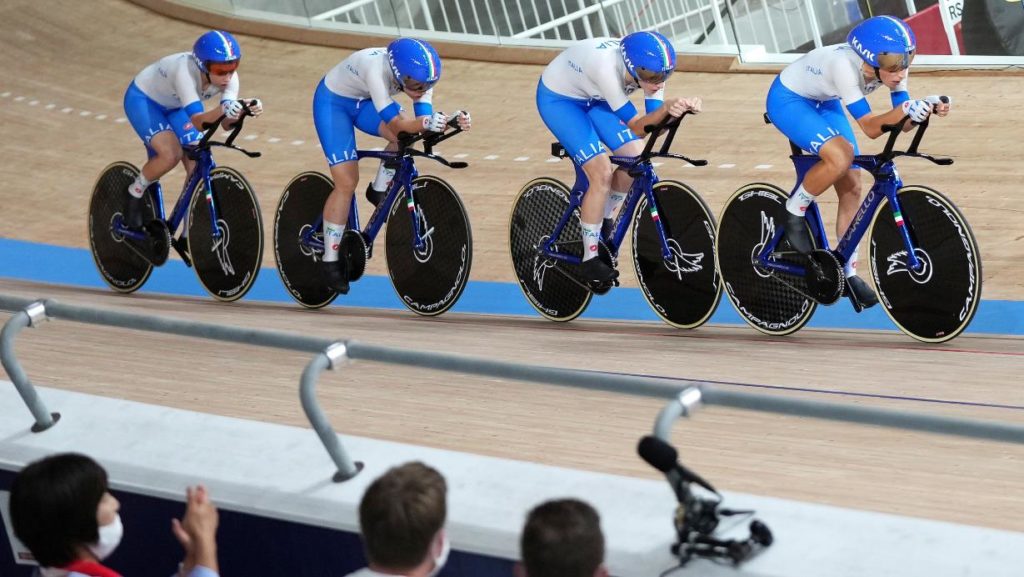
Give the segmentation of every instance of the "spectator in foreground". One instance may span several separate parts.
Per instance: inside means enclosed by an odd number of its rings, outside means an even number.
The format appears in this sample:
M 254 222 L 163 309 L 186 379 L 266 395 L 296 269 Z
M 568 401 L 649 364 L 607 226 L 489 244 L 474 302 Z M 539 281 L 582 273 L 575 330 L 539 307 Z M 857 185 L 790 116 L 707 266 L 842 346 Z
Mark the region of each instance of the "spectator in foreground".
M 564 499 L 545 502 L 534 508 L 529 514 L 521 536 L 521 563 L 516 565 L 516 577 L 608 577 L 609 573 L 604 563 L 604 538 L 601 531 L 599 515 L 593 507 L 582 501 L 574 499 Z
M 368 566 L 353 573 L 347 577 L 378 577 L 382 576 L 433 577 L 439 573 L 447 560 L 450 546 L 444 530 L 446 515 L 446 481 L 438 471 L 420 462 L 411 462 L 390 469 L 369 486 L 360 502 L 359 513 L 361 530 Z
M 65 453 L 49 456 L 29 464 L 15 478 L 11 487 L 10 510 L 14 533 L 28 548 L 41 567 L 36 574 L 42 577 L 121 577 L 114 569 L 103 565 L 103 561 L 117 548 L 123 535 L 123 528 L 119 514 L 120 503 L 109 491 L 106 471 L 94 460 L 81 454 Z M 178 571 L 178 577 L 218 577 L 216 534 L 219 516 L 204 487 L 187 488 L 186 512 L 182 520 L 172 520 L 172 532 L 185 549 L 185 557 Z

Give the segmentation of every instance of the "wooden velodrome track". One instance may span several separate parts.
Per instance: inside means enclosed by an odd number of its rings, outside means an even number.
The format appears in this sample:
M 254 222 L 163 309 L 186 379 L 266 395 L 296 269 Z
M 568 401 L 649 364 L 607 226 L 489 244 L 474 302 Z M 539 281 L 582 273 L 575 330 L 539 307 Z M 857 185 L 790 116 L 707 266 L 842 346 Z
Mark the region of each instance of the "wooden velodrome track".
M 745 327 L 710 326 L 684 333 L 659 324 L 578 321 L 563 326 L 540 319 L 451 314 L 435 319 L 420 319 L 407 312 L 333 308 L 309 312 L 291 304 L 242 301 L 234 304 L 146 293 L 124 296 L 101 290 L 55 287 L 0 280 L 0 292 L 137 312 L 482 356 L 510 361 L 713 381 L 746 390 L 949 415 L 1024 423 L 1024 339 L 965 335 L 944 346 L 924 346 L 898 333 L 806 330 L 787 338 L 769 339 Z M 188 49 L 200 29 L 119 0 L 79 2 L 7 0 L 0 13 L 0 237 L 86 248 L 85 213 L 92 182 L 111 160 L 143 161 L 142 147 L 122 117 L 123 88 L 140 68 L 168 52 Z M 724 489 L 1024 531 L 1024 447 L 712 408 L 677 426 L 675 438 L 685 462 Z M 663 403 L 659 401 L 361 363 L 324 377 L 319 396 L 339 432 L 628 475 L 655 476 L 633 451 Z M 295 391 L 304 355 L 58 322 L 21 335 L 17 350 L 36 384 L 226 415 L 305 426 Z M 1024 89 L 1024 75 L 997 73 L 945 75 L 915 74 L 913 94 L 949 93 L 955 97 L 955 115 L 934 124 L 923 149 L 957 156 L 951 168 L 911 160 L 900 165 L 905 181 L 930 185 L 950 194 L 969 217 L 982 248 L 986 299 L 1024 299 L 1024 212 L 1018 207 L 1021 170 L 1014 154 L 1021 130 L 1007 114 Z M 461 192 L 470 212 L 475 239 L 474 280 L 512 281 L 505 239 L 511 200 L 522 184 L 541 173 L 571 179 L 569 165 L 545 163 L 550 138 L 533 109 L 533 93 L 540 67 L 448 60 L 435 102 L 440 110 L 471 109 L 476 127 L 442 146 L 442 155 L 465 154 L 472 167 L 460 172 L 421 163 L 421 170 L 447 178 Z M 299 171 L 326 169 L 310 118 L 311 93 L 323 72 L 349 52 L 243 36 L 242 95 L 262 97 L 268 112 L 248 125 L 246 146 L 265 152 L 257 161 L 223 151 L 218 159 L 244 172 L 258 192 L 269 236 L 274 206 L 284 185 Z M 708 169 L 661 166 L 661 177 L 684 179 L 700 191 L 717 214 L 732 191 L 748 181 L 765 180 L 787 186 L 793 176 L 783 138 L 760 121 L 769 75 L 683 73 L 672 78 L 671 93 L 704 96 L 706 113 L 687 122 L 677 150 L 712 161 Z M 164 179 L 170 194 L 182 181 L 179 169 Z M 375 259 L 369 274 L 384 274 L 383 259 Z M 861 142 L 868 153 L 881 145 Z M 365 163 L 364 178 L 376 167 Z

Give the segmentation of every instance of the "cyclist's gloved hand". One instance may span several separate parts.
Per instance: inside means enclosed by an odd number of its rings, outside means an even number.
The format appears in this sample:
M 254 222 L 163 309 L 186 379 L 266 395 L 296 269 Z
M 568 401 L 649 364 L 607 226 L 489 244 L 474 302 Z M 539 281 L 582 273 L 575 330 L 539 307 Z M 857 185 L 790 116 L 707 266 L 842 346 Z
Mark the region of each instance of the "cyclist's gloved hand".
M 929 116 L 933 107 L 927 100 L 909 100 L 902 103 L 901 107 L 904 114 L 909 116 L 912 121 L 916 123 L 924 122 Z
M 668 114 L 673 117 L 677 118 L 682 116 L 689 108 L 688 104 L 684 98 L 677 98 L 675 99 L 671 99 L 665 102 L 668 108 Z
M 238 100 L 226 100 L 221 103 L 223 113 L 227 116 L 228 119 L 237 120 L 243 112 L 242 102 Z
M 699 113 L 702 109 L 702 100 L 699 96 L 692 98 L 677 98 L 666 101 L 669 115 L 675 117 L 680 117 L 687 112 Z
M 435 112 L 430 116 L 423 117 L 423 129 L 432 132 L 442 132 L 445 130 L 448 118 L 443 112 Z
M 467 111 L 459 111 L 454 115 L 457 119 L 458 125 L 461 130 L 465 131 L 470 129 L 472 124 L 471 119 L 470 113 Z
M 263 113 L 262 103 L 260 99 L 252 99 L 247 102 L 250 115 L 254 117 L 258 116 Z
M 924 100 L 932 105 L 932 111 L 939 116 L 945 116 L 950 112 L 952 104 L 952 98 L 947 96 L 933 95 L 928 95 Z

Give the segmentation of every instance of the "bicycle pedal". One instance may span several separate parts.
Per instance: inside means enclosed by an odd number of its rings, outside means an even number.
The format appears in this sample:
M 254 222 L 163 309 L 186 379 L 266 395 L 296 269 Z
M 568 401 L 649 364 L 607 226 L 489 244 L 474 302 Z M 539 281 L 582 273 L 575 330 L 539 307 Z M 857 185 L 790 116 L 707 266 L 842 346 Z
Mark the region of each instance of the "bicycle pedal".
M 587 284 L 589 290 L 594 294 L 599 296 L 607 293 L 614 287 L 620 286 L 619 281 L 617 279 L 609 281 L 589 281 Z
M 187 237 L 182 237 L 180 238 L 172 238 L 171 243 L 171 247 L 174 248 L 177 253 L 183 261 L 186 266 L 192 268 L 192 261 L 189 249 Z
M 145 239 L 141 240 L 137 240 L 126 237 L 125 242 L 128 247 L 139 256 L 154 266 L 160 266 L 165 263 L 169 254 L 169 244 L 158 236 L 154 237 L 152 233 L 148 229 L 144 231 L 147 235 Z
M 868 308 L 870 308 L 878 303 L 878 298 L 867 284 L 857 276 L 852 276 L 845 279 L 846 281 L 844 285 L 843 296 L 847 296 L 856 313 L 859 313 Z

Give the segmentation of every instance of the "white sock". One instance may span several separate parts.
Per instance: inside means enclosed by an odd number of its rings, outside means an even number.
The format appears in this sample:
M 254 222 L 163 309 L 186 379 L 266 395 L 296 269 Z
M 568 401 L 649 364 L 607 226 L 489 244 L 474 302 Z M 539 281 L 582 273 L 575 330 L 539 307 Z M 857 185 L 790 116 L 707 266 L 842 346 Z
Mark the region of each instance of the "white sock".
M 788 198 L 786 205 L 786 209 L 792 214 L 800 216 L 804 216 L 805 212 L 807 208 L 815 198 L 815 197 L 807 192 L 802 183 L 793 194 Z
M 378 192 L 383 192 L 387 191 L 395 174 L 395 169 L 386 168 L 382 160 L 377 174 L 371 185 L 374 190 Z
M 598 252 L 598 244 L 600 237 L 601 224 L 595 224 L 581 223 L 583 247 L 584 247 L 583 261 L 589 260 L 597 256 Z
M 611 191 L 607 200 L 605 210 L 605 214 L 604 218 L 609 219 L 613 218 L 620 209 L 624 202 L 627 196 L 626 192 Z
M 858 251 L 860 249 L 855 249 L 844 266 L 844 275 L 848 278 L 857 275 Z
M 325 262 L 338 262 L 340 241 L 345 230 L 346 226 L 344 225 L 330 222 L 325 219 L 323 223 L 324 241 L 324 253 L 322 259 Z
M 128 188 L 129 193 L 136 198 L 142 198 L 144 192 L 152 182 L 146 179 L 140 171 L 140 173 Z

